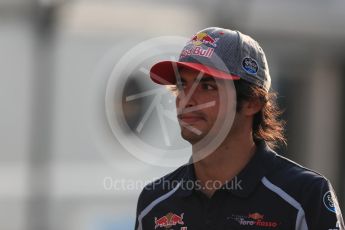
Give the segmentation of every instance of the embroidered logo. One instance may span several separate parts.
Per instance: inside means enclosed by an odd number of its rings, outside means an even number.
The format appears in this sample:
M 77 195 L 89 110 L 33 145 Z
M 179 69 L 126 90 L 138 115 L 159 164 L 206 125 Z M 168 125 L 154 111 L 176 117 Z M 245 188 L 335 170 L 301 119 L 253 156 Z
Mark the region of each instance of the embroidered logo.
M 170 213 L 167 214 L 159 218 L 155 217 L 155 229 L 157 229 L 159 227 L 169 228 L 176 225 L 184 225 L 184 223 L 183 219 L 184 213 L 183 213 L 179 215 L 175 214 L 170 212 Z M 186 227 L 185 229 L 187 229 Z
M 220 39 L 218 38 L 214 38 L 207 34 L 208 33 L 202 32 L 193 36 L 191 40 L 189 41 L 192 42 L 195 46 L 199 46 L 203 44 L 208 45 L 210 45 L 214 47 L 218 46 L 216 44 L 216 42 Z
M 324 194 L 323 198 L 323 202 L 326 208 L 330 211 L 335 213 L 336 212 L 335 207 L 335 205 L 332 199 L 332 195 L 330 191 L 328 191 Z
M 200 32 L 192 37 L 190 41 L 188 42 L 186 46 L 182 51 L 180 57 L 190 56 L 192 55 L 196 56 L 200 56 L 210 58 L 214 52 L 214 48 L 218 46 L 216 44 L 219 39 L 220 38 L 215 38 L 208 34 L 204 32 Z
M 233 215 L 227 219 L 231 219 L 236 221 L 239 225 L 244 226 L 252 226 L 270 228 L 274 228 L 278 227 L 279 223 L 277 221 L 267 220 L 264 219 L 264 215 L 257 212 L 253 213 L 249 213 L 248 216 L 240 215 Z
M 248 57 L 247 57 L 243 59 L 242 63 L 242 67 L 247 73 L 251 74 L 255 74 L 257 73 L 259 68 L 257 63 L 255 59 Z

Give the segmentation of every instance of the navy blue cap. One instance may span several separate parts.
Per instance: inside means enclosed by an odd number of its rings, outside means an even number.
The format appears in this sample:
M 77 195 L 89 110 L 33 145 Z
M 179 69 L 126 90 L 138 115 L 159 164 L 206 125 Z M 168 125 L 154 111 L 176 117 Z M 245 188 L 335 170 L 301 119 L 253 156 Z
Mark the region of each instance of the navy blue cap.
M 187 43 L 182 50 L 178 61 L 162 61 L 153 65 L 150 71 L 150 76 L 153 81 L 159 84 L 167 85 L 172 84 L 176 84 L 176 79 L 177 67 L 186 67 L 200 71 L 217 78 L 236 80 L 242 79 L 263 88 L 268 92 L 271 82 L 267 61 L 263 50 L 257 42 L 249 36 L 237 31 L 215 27 L 210 27 L 197 32 Z

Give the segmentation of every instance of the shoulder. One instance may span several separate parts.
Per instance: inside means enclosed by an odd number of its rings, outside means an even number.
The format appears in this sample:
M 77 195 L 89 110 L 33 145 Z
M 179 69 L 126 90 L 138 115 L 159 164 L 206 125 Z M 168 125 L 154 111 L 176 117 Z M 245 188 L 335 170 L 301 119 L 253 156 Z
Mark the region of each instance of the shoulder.
M 318 172 L 310 169 L 299 164 L 289 159 L 277 154 L 276 157 L 276 165 L 275 170 L 267 176 L 267 179 L 278 186 L 284 188 L 292 193 L 297 195 L 298 193 L 309 189 L 322 187 L 323 186 L 329 184 L 329 180 L 324 176 Z
M 280 155 L 276 155 L 276 166 L 274 170 L 266 176 L 263 180 L 263 184 L 269 189 L 296 207 L 298 207 L 307 211 L 312 206 L 317 204 L 322 205 L 324 197 L 330 191 L 334 191 L 330 182 L 326 177 L 319 173 L 315 171 L 305 167 L 295 162 Z
M 269 189 L 297 209 L 298 209 L 299 223 L 295 222 L 297 227 L 297 224 L 306 225 L 311 229 L 333 229 L 336 225 L 340 226 L 344 226 L 343 220 L 335 192 L 329 180 L 321 174 L 298 164 L 297 163 L 279 155 L 276 155 L 276 168 L 263 179 L 263 184 Z

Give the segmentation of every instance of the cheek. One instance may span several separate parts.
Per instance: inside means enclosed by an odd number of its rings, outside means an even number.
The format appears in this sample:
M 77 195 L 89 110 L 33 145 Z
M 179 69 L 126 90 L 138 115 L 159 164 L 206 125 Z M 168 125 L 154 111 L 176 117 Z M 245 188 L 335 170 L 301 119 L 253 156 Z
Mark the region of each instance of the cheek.
M 212 120 L 216 120 L 218 117 L 219 115 L 219 118 L 224 117 L 225 113 L 221 111 L 220 112 L 219 102 L 217 101 L 213 101 L 215 102 L 212 106 L 205 109 L 204 108 L 204 112 L 208 114 L 208 117 L 212 119 Z M 211 100 L 207 102 L 212 102 L 212 100 Z
M 226 112 L 221 110 L 220 109 L 218 102 L 213 108 L 212 111 L 214 117 L 217 118 L 222 119 L 226 116 Z

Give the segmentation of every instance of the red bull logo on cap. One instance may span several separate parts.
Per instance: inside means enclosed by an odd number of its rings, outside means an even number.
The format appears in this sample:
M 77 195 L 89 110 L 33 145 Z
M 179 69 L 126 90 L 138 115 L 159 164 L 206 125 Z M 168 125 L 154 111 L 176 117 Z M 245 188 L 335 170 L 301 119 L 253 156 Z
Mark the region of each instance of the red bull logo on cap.
M 183 57 L 192 55 L 201 56 L 209 58 L 211 57 L 214 51 L 214 49 L 212 48 L 203 49 L 203 48 L 198 46 L 194 46 L 191 48 L 185 48 L 181 53 L 180 57 Z
M 217 45 L 218 44 L 216 44 L 219 39 L 220 38 L 214 38 L 208 34 L 204 32 L 200 32 L 193 36 L 187 43 L 187 44 L 181 53 L 180 58 L 193 55 L 194 56 L 200 56 L 208 58 L 211 58 Z
M 159 218 L 155 217 L 155 229 L 164 227 L 165 228 L 170 228 L 171 226 L 180 225 L 184 225 L 184 223 L 183 219 L 184 213 L 183 213 L 179 215 L 175 214 L 170 212 L 164 216 Z
M 216 44 L 219 38 L 212 38 L 211 36 L 204 32 L 202 32 L 193 36 L 191 40 L 189 41 L 192 43 L 196 46 L 199 46 L 203 44 L 208 45 L 210 45 L 214 47 L 218 46 Z

